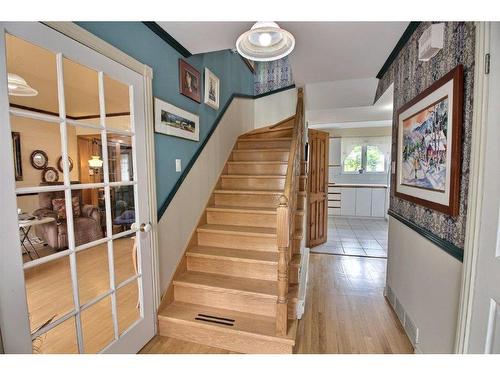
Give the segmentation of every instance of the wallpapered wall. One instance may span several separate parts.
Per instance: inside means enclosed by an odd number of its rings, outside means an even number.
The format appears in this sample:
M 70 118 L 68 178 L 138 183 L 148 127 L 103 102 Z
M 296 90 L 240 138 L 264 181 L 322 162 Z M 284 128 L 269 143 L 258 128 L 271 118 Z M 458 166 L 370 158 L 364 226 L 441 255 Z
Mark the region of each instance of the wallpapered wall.
M 153 95 L 174 105 L 200 116 L 200 141 L 196 142 L 161 134 L 155 134 L 156 184 L 158 206 L 160 209 L 182 174 L 175 171 L 175 159 L 182 159 L 182 172 L 194 156 L 213 126 L 217 116 L 234 93 L 253 95 L 254 86 L 254 76 L 239 56 L 227 50 L 210 53 L 193 55 L 186 60 L 200 72 L 203 78 L 203 70 L 206 66 L 220 78 L 220 105 L 219 110 L 215 110 L 202 103 L 198 103 L 184 96 L 179 93 L 178 59 L 182 57 L 178 52 L 164 41 L 141 22 L 77 22 L 77 24 L 145 64 L 153 68 Z
M 396 113 L 399 108 L 459 64 L 464 64 L 464 112 L 462 129 L 463 133 L 462 160 L 460 194 L 460 209 L 457 217 L 452 217 L 404 200 L 394 196 L 395 180 L 394 174 L 391 191 L 390 204 L 391 209 L 409 220 L 457 246 L 463 249 L 464 245 L 469 176 L 472 118 L 475 42 L 475 27 L 473 22 L 446 22 L 444 32 L 444 47 L 437 55 L 427 62 L 418 61 L 418 39 L 430 24 L 429 22 L 422 22 L 379 82 L 376 94 L 376 101 L 394 81 L 394 103 L 392 160 L 396 160 L 397 122 Z
M 258 95 L 267 92 L 289 86 L 293 84 L 293 77 L 290 62 L 288 56 L 275 61 L 263 62 L 256 62 L 255 71 L 255 86 L 254 93 Z

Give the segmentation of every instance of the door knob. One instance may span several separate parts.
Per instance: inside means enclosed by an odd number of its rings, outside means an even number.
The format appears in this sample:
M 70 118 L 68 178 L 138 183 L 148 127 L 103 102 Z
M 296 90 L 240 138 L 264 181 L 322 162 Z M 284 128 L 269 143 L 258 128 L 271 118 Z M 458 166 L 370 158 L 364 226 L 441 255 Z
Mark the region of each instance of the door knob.
M 149 232 L 151 231 L 152 227 L 150 223 L 141 223 L 139 227 L 137 223 L 133 223 L 131 226 L 131 229 L 135 231 L 139 230 L 139 231 L 148 233 Z

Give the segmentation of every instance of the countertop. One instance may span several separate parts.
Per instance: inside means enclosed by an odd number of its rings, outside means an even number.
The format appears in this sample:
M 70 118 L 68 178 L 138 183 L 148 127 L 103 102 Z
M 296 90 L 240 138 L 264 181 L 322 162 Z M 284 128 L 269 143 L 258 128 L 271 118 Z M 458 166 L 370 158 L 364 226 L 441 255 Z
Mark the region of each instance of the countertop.
M 344 183 L 329 183 L 328 186 L 331 187 L 340 187 L 359 188 L 387 188 L 388 186 L 384 184 L 377 184 L 357 183 L 350 183 L 352 184 Z

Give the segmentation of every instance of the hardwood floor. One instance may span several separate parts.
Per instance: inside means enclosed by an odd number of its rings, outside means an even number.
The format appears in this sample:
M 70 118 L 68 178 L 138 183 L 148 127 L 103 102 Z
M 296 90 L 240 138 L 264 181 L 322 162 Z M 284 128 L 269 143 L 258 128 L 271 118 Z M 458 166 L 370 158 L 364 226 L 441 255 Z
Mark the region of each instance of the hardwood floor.
M 318 254 L 310 254 L 310 262 L 308 290 L 305 312 L 299 323 L 295 353 L 340 353 L 413 353 L 413 349 L 398 320 L 383 295 L 385 280 L 386 259 L 382 259 Z M 156 336 L 142 349 L 141 353 L 230 353 L 227 351 L 164 337 Z
M 31 328 L 32 332 L 52 318 L 58 319 L 74 309 L 69 259 L 67 256 L 60 259 L 29 269 L 25 271 L 26 290 Z M 85 304 L 109 290 L 108 250 L 105 243 L 77 253 L 76 258 L 78 277 L 80 304 Z M 84 310 L 81 315 L 84 346 L 86 353 L 97 353 L 113 340 L 114 334 L 111 305 L 111 297 L 109 296 Z M 75 318 L 71 318 L 34 340 L 33 345 L 35 353 L 77 353 L 75 326 Z M 116 291 L 116 299 L 119 335 L 140 317 L 137 305 L 138 287 L 134 280 Z M 117 285 L 135 274 L 132 257 L 132 251 L 134 240 L 130 238 L 122 238 L 114 241 L 114 252 L 115 280 Z

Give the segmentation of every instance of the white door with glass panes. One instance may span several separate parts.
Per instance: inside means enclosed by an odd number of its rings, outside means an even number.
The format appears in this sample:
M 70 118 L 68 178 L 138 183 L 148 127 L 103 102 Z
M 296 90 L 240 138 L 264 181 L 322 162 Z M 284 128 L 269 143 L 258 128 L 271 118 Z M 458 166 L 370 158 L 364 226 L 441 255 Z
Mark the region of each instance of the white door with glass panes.
M 0 198 L 1 202 L 0 249 L 0 327 L 5 353 L 135 353 L 155 334 L 155 314 L 153 310 L 152 265 L 145 143 L 145 113 L 143 76 L 59 33 L 40 23 L 0 23 Z

